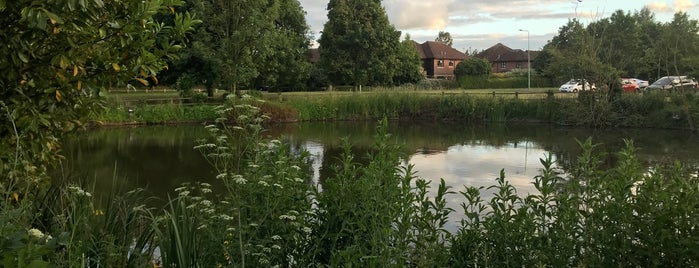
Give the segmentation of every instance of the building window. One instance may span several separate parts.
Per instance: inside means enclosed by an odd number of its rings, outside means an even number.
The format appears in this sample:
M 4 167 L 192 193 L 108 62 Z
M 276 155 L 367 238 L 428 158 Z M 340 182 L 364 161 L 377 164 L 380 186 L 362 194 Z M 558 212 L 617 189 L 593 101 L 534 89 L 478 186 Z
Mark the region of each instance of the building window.
M 506 69 L 507 67 L 507 63 L 505 62 L 501 62 L 500 64 L 500 68 L 502 69 Z
M 455 63 L 454 60 L 449 60 L 449 67 L 454 67 Z
M 437 67 L 444 67 L 444 61 L 441 59 L 437 61 Z

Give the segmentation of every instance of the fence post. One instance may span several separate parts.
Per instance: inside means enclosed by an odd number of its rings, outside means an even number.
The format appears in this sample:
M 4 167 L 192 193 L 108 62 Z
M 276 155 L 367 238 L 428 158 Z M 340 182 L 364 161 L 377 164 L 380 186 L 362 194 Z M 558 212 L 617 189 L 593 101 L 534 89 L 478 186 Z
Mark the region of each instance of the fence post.
M 495 91 L 492 92 L 492 96 L 494 99 L 495 95 Z
M 516 91 L 515 92 L 515 99 L 519 99 L 518 98 L 519 93 Z

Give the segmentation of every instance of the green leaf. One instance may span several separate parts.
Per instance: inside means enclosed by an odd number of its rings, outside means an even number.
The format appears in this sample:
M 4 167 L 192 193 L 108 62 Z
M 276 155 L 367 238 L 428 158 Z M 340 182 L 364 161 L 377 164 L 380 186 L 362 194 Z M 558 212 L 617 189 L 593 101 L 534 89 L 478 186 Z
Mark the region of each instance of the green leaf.
M 29 62 L 29 60 L 26 54 L 22 53 L 23 52 L 18 52 L 18 56 L 22 62 L 27 63 Z
M 42 10 L 46 16 L 50 19 L 52 24 L 62 24 L 64 23 L 63 19 L 54 13 L 51 12 L 45 9 L 42 9 Z

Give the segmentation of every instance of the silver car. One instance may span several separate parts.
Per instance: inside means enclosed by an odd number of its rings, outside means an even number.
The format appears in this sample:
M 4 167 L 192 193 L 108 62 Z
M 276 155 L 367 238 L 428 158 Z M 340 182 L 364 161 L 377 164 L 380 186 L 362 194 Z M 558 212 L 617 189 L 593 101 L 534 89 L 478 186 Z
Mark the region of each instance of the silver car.
M 686 76 L 666 76 L 657 80 L 652 84 L 648 86 L 645 90 L 653 90 L 662 89 L 666 90 L 671 89 L 690 89 L 697 88 L 697 81 L 690 77 Z

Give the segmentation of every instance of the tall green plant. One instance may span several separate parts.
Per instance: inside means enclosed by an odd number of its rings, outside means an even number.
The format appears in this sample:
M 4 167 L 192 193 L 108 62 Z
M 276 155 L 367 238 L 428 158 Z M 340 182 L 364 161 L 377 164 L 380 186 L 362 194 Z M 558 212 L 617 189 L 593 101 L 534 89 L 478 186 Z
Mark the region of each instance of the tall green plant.
M 451 265 L 459 267 L 546 266 L 558 267 L 587 266 L 595 267 L 628 266 L 694 266 L 699 262 L 695 249 L 686 245 L 697 239 L 697 233 L 691 230 L 699 225 L 693 216 L 697 211 L 698 206 L 696 170 L 690 171 L 679 164 L 671 167 L 658 167 L 649 172 L 641 165 L 636 156 L 637 150 L 629 140 L 625 148 L 616 153 L 617 161 L 615 165 L 606 169 L 601 165 L 600 154 L 595 151 L 596 146 L 589 139 L 580 143 L 583 151 L 574 167 L 565 175 L 556 170 L 552 156 L 542 160 L 543 168 L 541 175 L 534 178 L 534 184 L 539 193 L 520 198 L 504 179 L 504 173 L 497 180 L 494 196 L 487 203 L 480 198 L 480 189 L 469 188 L 461 194 L 467 200 L 462 205 L 465 214 L 461 227 L 451 243 Z
M 355 159 L 349 144 L 345 139 L 341 163 L 336 169 L 335 176 L 325 180 L 322 192 L 317 192 L 318 210 L 313 221 L 314 225 L 310 243 L 307 249 L 307 265 L 390 267 L 436 265 L 445 264 L 446 258 L 441 258 L 447 250 L 446 239 L 449 235 L 444 228 L 450 210 L 446 207 L 445 196 L 450 192 L 442 180 L 437 196 L 432 199 L 426 195 L 429 187 L 427 181 L 416 178 L 410 165 L 401 167 L 398 146 L 390 141 L 385 118 L 377 128 L 373 153 L 367 155 L 368 164 L 362 165 Z

